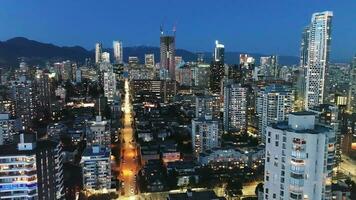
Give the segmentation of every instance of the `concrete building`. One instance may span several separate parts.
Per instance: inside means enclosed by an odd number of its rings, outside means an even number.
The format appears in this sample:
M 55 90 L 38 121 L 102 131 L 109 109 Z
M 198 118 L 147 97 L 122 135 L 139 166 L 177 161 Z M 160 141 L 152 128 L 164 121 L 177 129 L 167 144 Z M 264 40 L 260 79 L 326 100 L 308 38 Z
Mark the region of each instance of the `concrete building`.
M 83 189 L 95 190 L 102 189 L 110 189 L 111 185 L 111 164 L 110 157 L 111 153 L 109 149 L 104 147 L 96 146 L 92 146 L 86 148 L 84 152 L 80 163 L 82 168 L 83 182 Z
M 213 120 L 208 118 L 196 118 L 192 120 L 192 145 L 193 151 L 196 155 L 197 156 L 204 151 L 220 146 L 219 124 L 217 120 Z
M 112 69 L 112 68 L 107 71 L 103 72 L 103 80 L 104 92 L 104 96 L 107 97 L 109 103 L 113 102 L 114 99 L 117 94 L 116 85 L 116 76 Z
M 12 97 L 13 97 L 15 104 L 15 113 L 22 121 L 23 125 L 23 129 L 28 129 L 30 128 L 32 124 L 32 120 L 36 117 L 36 113 L 34 97 L 34 93 L 33 82 L 29 80 L 24 76 L 20 76 L 18 80 L 14 81 L 12 81 L 11 86 Z
M 243 86 L 240 84 L 231 83 L 233 84 L 229 84 L 225 85 L 224 90 L 224 114 L 223 118 L 224 130 L 226 132 L 230 131 L 245 132 L 247 128 L 247 98 L 248 88 Z
M 105 62 L 110 63 L 110 53 L 108 52 L 102 52 L 101 57 L 101 62 Z
M 123 49 L 122 42 L 120 41 L 113 41 L 113 49 L 114 59 L 115 63 L 119 64 L 123 63 Z
M 108 121 L 103 120 L 101 116 L 99 115 L 98 117 L 97 115 L 95 121 L 89 121 L 88 123 L 89 129 L 86 135 L 87 135 L 87 140 L 88 144 L 93 145 L 100 145 L 105 147 L 110 145 L 111 143 L 111 139 L 110 126 L 108 122 Z
M 102 54 L 102 44 L 100 43 L 96 43 L 95 46 L 95 63 L 97 63 L 101 62 Z
M 43 200 L 61 200 L 64 198 L 62 160 L 62 149 L 60 144 L 52 141 L 44 140 L 34 142 L 34 139 L 28 135 L 21 134 L 19 144 L 1 145 L 0 148 L 0 199 L 12 199 Z
M 335 162 L 335 132 L 328 127 L 319 125 L 315 123 L 315 116 L 313 112 L 305 112 L 290 113 L 288 121 L 280 122 L 267 127 L 265 163 L 264 199 L 319 199 L 331 199 L 332 170 Z
M 12 119 L 10 113 L 0 113 L 0 145 L 11 143 L 14 141 L 14 136 L 22 129 L 21 122 L 20 118 Z
M 148 67 L 154 67 L 155 65 L 155 61 L 154 54 L 145 54 L 145 66 Z
M 257 112 L 259 119 L 259 126 L 260 136 L 263 142 L 265 139 L 265 135 L 266 129 L 270 124 L 275 123 L 281 121 L 285 121 L 287 118 L 289 113 L 293 111 L 293 107 L 294 97 L 293 93 L 291 89 L 281 85 L 277 85 L 273 84 L 264 88 L 264 89 L 260 91 L 257 100 L 258 104 L 257 105 Z

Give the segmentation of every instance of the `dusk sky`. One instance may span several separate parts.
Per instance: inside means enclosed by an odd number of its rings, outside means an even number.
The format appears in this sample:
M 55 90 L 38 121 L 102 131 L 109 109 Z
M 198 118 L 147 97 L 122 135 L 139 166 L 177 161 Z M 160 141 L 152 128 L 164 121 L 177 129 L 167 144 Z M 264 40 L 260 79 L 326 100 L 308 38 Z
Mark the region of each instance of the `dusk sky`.
M 63 46 L 80 45 L 88 49 L 93 49 L 95 42 L 102 41 L 105 47 L 111 47 L 112 40 L 122 40 L 125 46 L 144 45 L 159 46 L 159 27 L 163 22 L 165 30 L 170 31 L 175 23 L 177 28 L 177 48 L 182 48 L 193 51 L 211 51 L 216 39 L 220 40 L 225 46 L 227 51 L 239 51 L 265 53 L 276 53 L 282 55 L 299 55 L 301 34 L 303 27 L 309 23 L 313 12 L 329 10 L 334 12 L 331 51 L 331 57 L 335 59 L 351 60 L 352 56 L 356 53 L 356 0 L 333 1 L 329 0 L 272 0 L 268 1 L 254 0 L 155 0 L 62 0 L 58 1 L 38 0 L 0 0 L 0 40 L 6 40 L 17 36 L 21 36 L 38 41 L 52 43 Z

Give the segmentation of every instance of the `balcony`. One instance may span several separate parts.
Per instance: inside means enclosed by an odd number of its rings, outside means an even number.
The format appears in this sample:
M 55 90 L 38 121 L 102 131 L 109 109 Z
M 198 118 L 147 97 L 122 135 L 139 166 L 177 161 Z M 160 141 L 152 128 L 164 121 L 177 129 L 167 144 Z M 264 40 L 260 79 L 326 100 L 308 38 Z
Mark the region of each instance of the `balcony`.
M 305 170 L 305 167 L 302 165 L 297 166 L 295 165 L 291 165 L 291 169 L 290 167 L 291 172 L 295 173 L 296 174 L 304 174 Z
M 306 159 L 307 157 L 305 152 L 301 151 L 294 151 L 294 149 L 291 153 L 291 156 L 297 159 Z

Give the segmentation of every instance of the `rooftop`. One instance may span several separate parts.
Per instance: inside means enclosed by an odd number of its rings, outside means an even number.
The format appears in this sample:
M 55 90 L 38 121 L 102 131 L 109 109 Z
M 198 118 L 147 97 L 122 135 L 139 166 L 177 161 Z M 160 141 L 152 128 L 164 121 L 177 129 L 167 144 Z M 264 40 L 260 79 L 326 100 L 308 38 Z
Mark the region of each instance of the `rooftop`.
M 181 193 L 169 194 L 168 200 L 224 200 L 227 198 L 221 197 L 217 197 L 217 196 L 214 192 L 214 191 L 209 190 L 207 191 L 188 191 L 185 193 Z

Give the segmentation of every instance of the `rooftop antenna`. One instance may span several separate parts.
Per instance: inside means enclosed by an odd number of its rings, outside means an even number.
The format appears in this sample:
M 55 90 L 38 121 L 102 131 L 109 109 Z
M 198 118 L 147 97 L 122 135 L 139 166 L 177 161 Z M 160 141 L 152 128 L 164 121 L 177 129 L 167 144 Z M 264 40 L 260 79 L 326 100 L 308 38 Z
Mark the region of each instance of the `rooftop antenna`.
M 161 24 L 160 27 L 160 34 L 163 35 L 164 34 L 163 29 L 163 24 Z
M 176 24 L 174 24 L 173 29 L 173 33 L 175 37 L 176 34 Z

